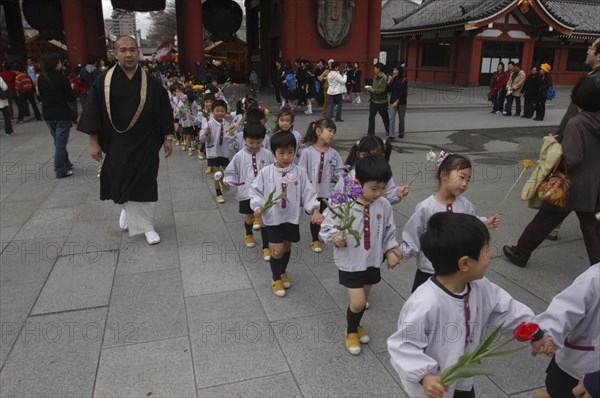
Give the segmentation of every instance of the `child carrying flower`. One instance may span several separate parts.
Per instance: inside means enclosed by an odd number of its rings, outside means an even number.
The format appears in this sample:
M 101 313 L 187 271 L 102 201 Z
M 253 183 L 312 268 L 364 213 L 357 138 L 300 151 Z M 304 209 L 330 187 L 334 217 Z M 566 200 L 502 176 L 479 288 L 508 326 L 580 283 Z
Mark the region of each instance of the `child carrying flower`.
M 417 256 L 417 268 L 412 289 L 412 293 L 435 273 L 429 259 L 421 253 L 420 236 L 425 232 L 428 221 L 435 213 L 446 212 L 461 213 L 476 215 L 474 205 L 462 195 L 467 189 L 471 180 L 472 167 L 470 161 L 464 156 L 448 153 L 442 158 L 436 174 L 439 184 L 437 192 L 421 202 L 416 207 L 415 211 L 405 225 L 402 234 L 403 241 L 400 247 L 403 259 Z M 496 228 L 500 222 L 500 216 L 497 214 L 489 218 L 481 218 L 487 228 Z
M 398 329 L 388 340 L 388 348 L 393 366 L 398 373 L 405 390 L 410 397 L 475 397 L 472 378 L 463 378 L 448 386 L 441 385 L 440 372 L 455 364 L 461 355 L 476 348 L 482 339 L 485 328 L 502 324 L 504 330 L 514 330 L 520 323 L 532 321 L 534 315 L 531 309 L 513 298 L 504 290 L 484 277 L 489 264 L 489 233 L 485 225 L 477 218 L 471 215 L 451 212 L 440 212 L 428 218 L 427 229 L 420 239 L 420 246 L 435 270 L 435 275 L 424 282 L 409 298 L 404 305 L 399 316 Z M 542 330 L 533 336 L 533 342 L 544 338 Z M 451 326 L 453 338 L 447 338 Z
M 296 152 L 294 162 L 296 165 L 299 162 L 302 151 L 304 148 L 304 140 L 302 136 L 298 131 L 294 129 L 294 124 L 295 116 L 292 110 L 286 107 L 281 110 L 278 114 L 274 131 L 276 132 L 280 131 L 292 133 L 296 140 Z
M 237 188 L 236 198 L 239 203 L 239 212 L 244 215 L 245 238 L 244 240 L 245 246 L 250 248 L 255 246 L 253 231 L 253 216 L 254 212 L 251 208 L 250 203 L 250 186 L 262 168 L 274 163 L 273 154 L 263 147 L 263 141 L 265 136 L 266 130 L 264 126 L 258 122 L 246 123 L 243 133 L 244 148 L 235 154 L 231 162 L 227 167 L 224 174 L 224 182 L 221 188 L 226 191 L 231 185 Z M 263 257 L 266 261 L 270 260 L 270 252 L 268 244 L 268 237 L 265 226 L 261 229 L 262 241 Z
M 326 205 L 323 201 L 333 189 L 339 177 L 339 173 L 343 168 L 342 160 L 339 154 L 331 145 L 335 137 L 336 131 L 336 125 L 332 120 L 320 119 L 309 124 L 307 132 L 304 141 L 307 146 L 301 155 L 299 162 L 299 166 L 305 170 L 311 183 L 317 194 L 317 199 L 321 203 L 320 208 L 321 214 L 325 210 Z M 320 225 L 311 223 L 310 228 L 312 239 L 311 246 L 312 252 L 320 253 L 322 250 L 319 239 Z
M 272 289 L 274 294 L 280 298 L 286 295 L 285 289 L 291 287 L 291 282 L 287 274 L 287 268 L 291 253 L 291 244 L 300 240 L 299 224 L 302 204 L 305 210 L 312 213 L 312 222 L 321 223 L 323 218 L 319 212 L 319 203 L 316 198 L 316 193 L 308 180 L 308 176 L 304 170 L 293 163 L 296 151 L 296 138 L 288 132 L 278 132 L 271 137 L 271 150 L 275 158 L 275 164 L 263 168 L 251 185 L 250 194 L 250 206 L 256 218 L 262 217 L 263 222 L 266 226 L 271 248 L 271 254 L 270 263 L 272 275 Z M 270 208 L 266 208 L 267 198 L 271 196 L 282 198 Z
M 380 268 L 381 261 L 385 256 L 389 269 L 398 264 L 400 255 L 395 235 L 396 229 L 391 205 L 383 196 L 388 182 L 393 174 L 389 165 L 382 157 L 372 155 L 359 160 L 356 165 L 356 185 L 351 178 L 344 176 L 344 182 L 346 189 L 342 192 L 332 192 L 330 198 L 334 205 L 352 201 L 350 211 L 346 217 L 337 214 L 338 210 L 329 209 L 325 211 L 325 219 L 321 227 L 320 236 L 326 242 L 333 242 L 335 263 L 339 270 L 339 283 L 347 288 L 350 301 L 347 313 L 346 346 L 350 354 L 357 355 L 361 352 L 361 343 L 365 344 L 369 342 L 370 338 L 360 323 L 363 316 L 371 287 L 381 281 Z M 345 228 L 339 225 L 351 223 L 351 228 Z M 343 232 L 351 229 L 350 236 Z

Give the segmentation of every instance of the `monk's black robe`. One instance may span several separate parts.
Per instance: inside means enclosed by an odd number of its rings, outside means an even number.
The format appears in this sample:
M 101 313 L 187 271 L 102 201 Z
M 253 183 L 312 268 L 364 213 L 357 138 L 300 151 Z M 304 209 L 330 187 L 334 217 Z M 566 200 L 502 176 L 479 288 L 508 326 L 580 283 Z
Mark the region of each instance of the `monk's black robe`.
M 135 125 L 125 133 L 118 133 L 111 124 L 106 108 L 104 87 L 106 75 L 106 71 L 95 80 L 88 93 L 85 108 L 76 129 L 88 134 L 97 134 L 99 144 L 105 156 L 100 177 L 100 200 L 113 200 L 117 205 L 128 201 L 147 202 L 154 202 L 158 200 L 157 178 L 159 166 L 159 151 L 163 144 L 165 135 L 173 133 L 173 113 L 167 93 L 156 78 L 147 73 L 147 93 L 145 105 Z M 110 86 L 110 104 L 113 122 L 116 129 L 123 131 L 128 127 L 140 103 L 141 73 L 146 73 L 139 66 L 131 81 L 117 64 Z

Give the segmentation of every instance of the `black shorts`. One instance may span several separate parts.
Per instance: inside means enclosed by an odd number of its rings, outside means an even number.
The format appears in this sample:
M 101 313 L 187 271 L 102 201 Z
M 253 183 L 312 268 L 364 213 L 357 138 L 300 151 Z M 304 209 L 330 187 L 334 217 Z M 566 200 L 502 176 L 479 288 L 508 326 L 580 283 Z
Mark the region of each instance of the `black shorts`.
M 186 136 L 195 136 L 198 134 L 194 131 L 193 127 L 184 127 L 183 130 L 183 135 Z
M 546 371 L 545 385 L 548 393 L 552 398 L 573 397 L 572 390 L 578 384 L 578 380 L 574 378 L 562 370 L 557 364 L 554 357 L 553 357 Z
M 300 242 L 300 234 L 299 225 L 290 223 L 284 223 L 279 225 L 273 226 L 267 226 L 266 229 L 270 243 L 283 243 L 283 241 L 294 242 Z
M 242 214 L 247 215 L 254 214 L 250 206 L 250 199 L 248 199 L 239 202 L 239 213 Z
M 219 167 L 226 168 L 229 164 L 229 159 L 225 157 L 218 157 L 214 158 L 211 158 L 207 159 L 207 165 L 211 167 Z
M 365 285 L 372 285 L 376 284 L 380 282 L 381 278 L 380 268 L 374 267 L 369 267 L 364 271 L 351 272 L 339 270 L 339 283 L 344 286 L 348 288 L 361 288 Z
M 179 118 L 174 118 L 174 122 L 175 124 L 179 124 Z

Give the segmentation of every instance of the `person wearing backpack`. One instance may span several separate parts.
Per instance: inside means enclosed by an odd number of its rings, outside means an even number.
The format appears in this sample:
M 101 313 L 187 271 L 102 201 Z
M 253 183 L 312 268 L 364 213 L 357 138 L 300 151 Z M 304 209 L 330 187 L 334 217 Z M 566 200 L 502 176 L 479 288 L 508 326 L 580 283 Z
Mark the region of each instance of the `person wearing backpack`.
M 87 92 L 92 85 L 96 78 L 100 75 L 101 71 L 97 67 L 98 58 L 94 55 L 88 55 L 87 59 L 87 63 L 85 67 L 81 68 L 79 75 L 79 79 L 83 84 L 86 90 L 81 90 L 80 96 L 83 107 L 85 107 L 87 96 Z
M 539 88 L 537 101 L 536 106 L 536 116 L 533 120 L 539 121 L 543 121 L 545 114 L 545 107 L 547 99 L 548 91 L 552 86 L 552 79 L 550 74 L 551 67 L 548 63 L 543 63 L 540 67 L 540 84 Z
M 405 131 L 405 116 L 407 104 L 407 97 L 408 85 L 406 77 L 404 75 L 404 69 L 401 65 L 397 67 L 394 67 L 392 76 L 389 85 L 390 93 L 390 101 L 389 112 L 390 118 L 389 123 L 389 139 L 393 141 L 396 137 L 395 128 L 395 123 L 396 115 L 398 115 L 399 124 L 398 131 L 398 138 L 403 138 Z
M 25 72 L 23 67 L 19 64 L 15 64 L 12 69 L 16 71 L 15 80 L 15 89 L 17 97 L 17 101 L 19 110 L 18 115 L 18 124 L 24 123 L 24 117 L 28 110 L 28 102 L 30 103 L 33 109 L 35 116 L 38 121 L 42 121 L 42 117 L 37 105 L 34 95 L 34 87 L 33 82 L 29 75 Z
M 290 61 L 286 60 L 284 65 L 284 69 L 282 81 L 282 86 L 283 90 L 282 94 L 287 106 L 291 109 L 293 109 L 293 101 L 297 99 L 297 82 L 295 74 Z

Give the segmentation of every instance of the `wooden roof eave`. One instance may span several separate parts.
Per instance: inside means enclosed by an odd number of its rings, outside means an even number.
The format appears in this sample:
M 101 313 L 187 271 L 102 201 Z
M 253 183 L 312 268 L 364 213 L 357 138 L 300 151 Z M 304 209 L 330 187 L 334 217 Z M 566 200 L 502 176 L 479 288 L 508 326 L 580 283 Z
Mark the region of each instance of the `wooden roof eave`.
M 400 29 L 392 31 L 382 31 L 381 36 L 389 38 L 402 37 L 416 35 L 421 35 L 427 33 L 434 33 L 450 31 L 464 30 L 465 25 L 461 23 L 452 25 L 435 27 L 429 27 L 417 29 L 412 29 L 402 30 Z

